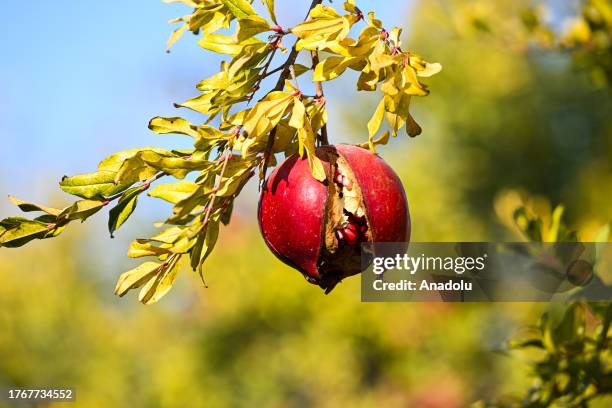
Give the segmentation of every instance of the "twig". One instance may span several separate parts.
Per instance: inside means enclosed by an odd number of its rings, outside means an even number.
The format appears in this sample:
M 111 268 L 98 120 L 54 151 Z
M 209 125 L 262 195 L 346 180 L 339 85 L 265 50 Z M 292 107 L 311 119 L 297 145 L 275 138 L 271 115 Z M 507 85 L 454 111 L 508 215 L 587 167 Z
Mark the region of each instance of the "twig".
M 148 179 L 143 181 L 140 186 L 141 191 L 144 191 L 148 189 L 152 183 L 162 177 L 167 175 L 168 174 L 162 171 L 149 178 Z M 109 197 L 104 200 L 107 204 L 121 197 L 125 192 L 125 190 L 121 192 L 116 194 Z
M 318 102 L 325 106 L 325 102 L 326 103 L 324 94 L 323 89 L 322 83 L 318 81 L 315 81 L 316 98 Z M 320 145 L 328 145 L 329 143 L 328 138 L 327 125 L 326 123 L 322 126 L 320 134 L 318 138 Z M 312 65 L 313 70 L 319 63 L 319 58 L 317 50 L 311 51 Z
M 261 82 L 263 81 L 263 79 L 272 74 L 267 72 L 275 55 L 278 48 L 274 48 L 269 57 L 266 63 L 263 68 L 263 72 L 260 76 L 256 84 L 254 85 L 252 93 L 249 96 L 247 100 L 247 104 L 249 104 L 253 98 L 256 92 L 259 90 Z
M 285 80 L 289 78 L 290 74 L 290 69 L 295 63 L 299 52 L 296 47 L 297 41 L 293 46 L 289 55 L 282 67 L 281 73 L 276 85 L 272 91 L 283 91 Z M 267 143 L 264 154 L 264 160 L 262 178 L 259 187 L 260 191 L 265 180 L 267 169 L 272 152 L 275 138 L 277 131 L 277 127 L 273 128 L 268 137 Z M 306 18 L 307 18 L 313 8 L 322 3 L 323 0 L 313 0 L 309 8 Z
M 202 225 L 200 228 L 200 232 L 204 231 L 209 220 L 215 201 L 217 197 L 217 193 L 218 191 L 230 158 L 233 156 L 230 150 L 225 155 L 223 162 L 222 168 L 217 179 L 208 205 L 205 210 L 205 213 Z

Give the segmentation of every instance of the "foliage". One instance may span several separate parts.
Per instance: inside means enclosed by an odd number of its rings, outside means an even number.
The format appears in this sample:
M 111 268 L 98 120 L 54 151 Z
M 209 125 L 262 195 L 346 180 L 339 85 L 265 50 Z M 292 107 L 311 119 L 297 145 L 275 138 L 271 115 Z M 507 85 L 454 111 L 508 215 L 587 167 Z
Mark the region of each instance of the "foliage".
M 207 117 L 203 124 L 197 125 L 179 117 L 154 117 L 148 127 L 157 134 L 181 134 L 193 138 L 194 148 L 190 150 L 168 150 L 156 148 L 132 149 L 116 153 L 101 161 L 96 172 L 63 178 L 59 187 L 65 192 L 83 198 L 63 210 L 48 208 L 13 199 L 22 210 L 45 213 L 31 220 L 20 217 L 10 217 L 0 222 L 0 246 L 17 247 L 35 239 L 56 237 L 73 220 L 85 220 L 112 202 L 117 202 L 110 211 L 108 226 L 111 236 L 130 216 L 136 208 L 139 196 L 161 177 L 172 177 L 182 181 L 156 185 L 147 195 L 173 203 L 172 215 L 158 225 L 166 228 L 153 237 L 133 241 L 128 252 L 129 257 L 156 257 L 156 262 L 148 261 L 120 276 L 115 293 L 122 296 L 132 289 L 140 288 L 139 300 L 146 304 L 154 303 L 166 294 L 176 279 L 180 259 L 188 256 L 192 268 L 203 275 L 203 264 L 216 244 L 220 225 L 229 223 L 235 199 L 249 180 L 258 172 L 260 181 L 264 179 L 267 168 L 275 165 L 275 153 L 297 154 L 308 159 L 314 177 L 322 181 L 325 177 L 322 164 L 315 154 L 316 143 L 327 143 L 327 111 L 321 83 L 337 78 L 348 69 L 360 72 L 357 89 L 364 91 L 382 90 L 383 97 L 368 125 L 370 149 L 387 141 L 388 134 L 375 139 L 385 117 L 394 136 L 403 126 L 411 137 L 422 132 L 409 111 L 411 96 L 426 96 L 429 90 L 418 78 L 432 76 L 442 68 L 439 64 L 429 64 L 416 54 L 401 48 L 399 27 L 387 31 L 371 11 L 367 19 L 352 0 L 346 0 L 342 14 L 316 0 L 311 5 L 306 21 L 288 29 L 279 27 L 274 10 L 274 1 L 265 1 L 270 20 L 258 15 L 251 3 L 245 0 L 180 0 L 194 9 L 192 13 L 172 21 L 183 24 L 169 37 L 168 48 L 187 30 L 202 35 L 198 43 L 202 48 L 228 56 L 217 74 L 198 83 L 199 95 L 175 106 L 191 109 Z M 297 38 L 285 62 L 277 68 L 269 69 L 278 50 L 284 53 L 283 41 L 289 34 Z M 317 94 L 309 97 L 301 91 L 297 77 L 312 70 Z M 251 106 L 263 80 L 278 73 L 278 83 Z M 296 64 L 297 55 L 302 50 L 311 52 L 313 67 Z M 364 26 L 357 39 L 349 37 L 351 29 L 362 21 Z M 232 24 L 236 27 L 233 35 L 218 34 L 218 30 L 230 28 Z M 325 52 L 327 57 L 319 61 L 318 52 Z M 194 181 L 184 179 L 195 172 Z M 210 126 L 216 120 L 219 126 Z
M 586 70 L 595 84 L 599 86 L 612 86 L 612 4 L 607 0 L 581 0 L 578 13 L 566 19 L 563 29 L 558 34 L 545 19 L 545 9 L 541 7 L 526 8 L 521 14 L 521 18 L 526 28 L 535 39 L 537 43 L 547 48 L 554 48 L 571 53 L 576 65 Z
M 512 350 L 536 349 L 539 354 L 530 365 L 534 382 L 524 397 L 510 396 L 501 397 L 498 401 L 489 403 L 480 402 L 478 406 L 495 407 L 547 407 L 552 406 L 575 407 L 585 407 L 591 399 L 601 399 L 612 394 L 612 379 L 610 347 L 610 325 L 612 321 L 612 303 L 589 303 L 581 301 L 573 301 L 569 305 L 553 304 L 541 317 L 536 327 L 526 331 L 521 338 L 509 341 L 507 347 Z M 525 240 L 540 242 L 565 242 L 578 240 L 577 233 L 569 229 L 562 219 L 563 207 L 559 205 L 551 211 L 542 211 L 541 199 L 526 199 L 511 212 L 516 229 Z M 598 239 L 604 242 L 609 240 L 610 230 L 607 224 L 601 230 Z

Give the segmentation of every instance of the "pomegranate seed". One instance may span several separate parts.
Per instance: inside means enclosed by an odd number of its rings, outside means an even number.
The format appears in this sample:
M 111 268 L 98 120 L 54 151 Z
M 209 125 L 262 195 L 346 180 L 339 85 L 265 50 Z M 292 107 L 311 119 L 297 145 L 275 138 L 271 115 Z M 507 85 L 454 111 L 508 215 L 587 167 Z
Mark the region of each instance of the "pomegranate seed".
M 343 231 L 342 230 L 346 243 L 352 246 L 358 243 L 358 235 L 353 231 L 347 228 L 346 227 Z
M 345 228 L 355 233 L 359 232 L 358 231 L 358 227 L 357 225 L 353 223 L 349 223 Z

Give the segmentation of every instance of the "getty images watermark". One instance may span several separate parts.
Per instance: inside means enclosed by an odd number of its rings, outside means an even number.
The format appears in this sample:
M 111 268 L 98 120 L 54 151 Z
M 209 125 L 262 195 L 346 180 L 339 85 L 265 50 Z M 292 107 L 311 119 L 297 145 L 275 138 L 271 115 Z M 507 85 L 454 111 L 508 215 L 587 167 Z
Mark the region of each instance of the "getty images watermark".
M 485 243 L 464 242 L 460 243 L 410 243 L 406 251 L 406 243 L 382 243 L 362 247 L 362 301 L 562 301 L 579 298 L 594 301 L 612 301 L 612 243 Z

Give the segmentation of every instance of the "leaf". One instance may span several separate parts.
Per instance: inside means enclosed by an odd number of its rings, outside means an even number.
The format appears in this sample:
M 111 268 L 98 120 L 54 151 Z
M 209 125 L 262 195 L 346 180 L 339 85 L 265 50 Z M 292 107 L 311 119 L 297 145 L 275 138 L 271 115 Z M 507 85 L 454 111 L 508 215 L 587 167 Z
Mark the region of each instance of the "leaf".
M 336 78 L 339 76 L 348 68 L 353 64 L 360 60 L 356 58 L 352 58 L 338 57 L 333 56 L 327 58 L 318 64 L 315 68 L 313 76 L 313 81 L 319 82 L 331 80 Z
M 312 50 L 323 50 L 331 42 L 344 40 L 349 33 L 351 27 L 359 18 L 354 15 L 350 15 L 340 16 L 333 8 L 324 6 L 319 4 L 310 11 L 308 20 L 298 25 L 291 29 L 292 33 L 301 39 L 296 44 L 297 50 L 305 49 Z
M 210 34 L 222 28 L 228 28 L 231 20 L 232 16 L 228 9 L 222 4 L 215 0 L 215 2 L 200 5 L 189 18 L 188 24 L 191 31 L 195 33 L 202 31 L 204 35 Z
M 130 189 L 123 193 L 115 207 L 110 210 L 109 215 L 108 226 L 109 232 L 112 238 L 115 231 L 120 228 L 131 215 L 136 207 L 139 194 L 143 191 L 142 187 L 138 186 Z
M 357 146 L 359 146 L 363 148 L 368 148 L 371 152 L 376 154 L 376 146 L 381 145 L 385 145 L 388 143 L 390 136 L 390 132 L 385 130 L 379 138 L 375 139 L 369 139 L 367 143 L 362 143 Z
M 200 234 L 191 254 L 191 266 L 194 271 L 197 269 L 200 276 L 203 281 L 203 270 L 202 268 L 203 264 L 213 250 L 218 238 L 219 232 L 219 223 L 215 221 L 209 220 L 204 234 Z
M 188 135 L 196 138 L 200 135 L 196 127 L 188 121 L 179 117 L 171 117 L 167 118 L 159 117 L 155 117 L 150 120 L 148 127 L 152 131 L 159 134 L 163 134 L 174 133 Z
M 220 0 L 230 11 L 236 18 L 241 18 L 256 15 L 256 13 L 250 4 L 245 0 Z
M 103 200 L 79 200 L 74 203 L 70 206 L 64 209 L 58 217 L 71 220 L 79 220 L 84 221 L 91 216 L 96 213 L 106 205 L 109 203 Z
M 385 110 L 385 103 L 383 98 L 378 105 L 373 115 L 369 121 L 367 125 L 368 130 L 369 134 L 369 140 L 371 140 L 378 131 L 383 122 Z
M 277 19 L 275 13 L 275 1 L 273 0 L 264 0 L 271 19 L 272 19 L 273 22 L 278 25 Z
M 143 263 L 137 267 L 121 274 L 117 282 L 115 290 L 115 294 L 122 297 L 130 290 L 141 286 L 154 275 L 159 271 L 162 266 L 160 263 L 148 261 Z
M 290 126 L 297 129 L 299 144 L 299 154 L 303 157 L 305 152 L 306 154 L 313 177 L 320 181 L 324 181 L 326 177 L 325 171 L 323 165 L 318 157 L 316 156 L 315 143 L 316 136 L 313 131 L 310 123 L 305 115 L 305 108 L 301 100 L 295 97 Z
M 187 198 L 197 191 L 199 187 L 198 184 L 188 181 L 181 181 L 181 182 L 162 184 L 155 186 L 148 194 L 149 196 L 162 199 L 171 203 L 175 204 Z
M 177 41 L 181 38 L 185 31 L 185 30 L 188 26 L 188 24 L 184 24 L 180 26 L 180 27 L 173 31 L 168 40 L 167 43 L 166 51 L 169 52 L 172 47 L 176 41 Z
M 250 109 L 244 120 L 243 129 L 246 133 L 248 137 L 254 141 L 266 135 L 279 123 L 287 108 L 291 105 L 293 98 L 289 93 L 278 91 L 269 94 L 257 103 L 254 107 Z M 246 143 L 242 150 L 245 155 L 250 145 Z
M 191 7 L 195 8 L 199 6 L 198 5 L 196 1 L 192 0 L 161 0 L 165 3 L 175 3 L 179 2 Z
M 299 98 L 295 98 L 292 112 L 291 117 L 288 125 L 294 128 L 297 129 L 303 128 L 306 114 L 306 110 L 304 105 Z
M 439 63 L 425 63 L 425 67 L 422 71 L 417 71 L 417 75 L 421 77 L 430 77 L 438 73 L 442 70 L 442 65 Z
M 156 276 L 152 278 L 144 285 L 139 293 L 139 300 L 144 304 L 149 305 L 155 303 L 168 293 L 175 281 L 178 274 L 178 261 L 174 260 L 169 264 L 161 269 L 160 273 Z
M 8 247 L 12 248 L 24 245 L 34 239 L 41 239 L 45 237 L 50 230 L 47 223 L 27 219 L 20 217 L 11 217 L 0 221 L 0 247 Z
M 203 48 L 218 53 L 234 56 L 241 54 L 247 46 L 266 44 L 257 38 L 246 38 L 242 41 L 237 41 L 235 36 L 230 36 L 219 34 L 211 34 L 199 39 L 198 44 Z
M 127 255 L 131 258 L 136 258 L 150 256 L 159 256 L 167 255 L 170 253 L 169 249 L 154 245 L 149 242 L 149 240 L 144 239 L 140 239 L 132 242 L 129 247 Z
M 27 212 L 32 212 L 37 211 L 44 212 L 51 215 L 58 216 L 62 211 L 62 210 L 39 205 L 21 200 L 13 196 L 9 195 L 9 200 L 15 205 L 19 207 L 22 211 Z
M 115 179 L 116 173 L 112 171 L 99 171 L 94 173 L 84 174 L 71 177 L 64 177 L 60 183 L 60 187 L 64 192 L 87 199 L 106 197 L 120 192 L 126 189 L 129 185 L 116 184 Z
M 237 26 L 237 31 L 235 35 L 235 41 L 239 42 L 239 43 L 251 38 L 258 34 L 271 30 L 270 24 L 266 20 L 261 17 L 257 15 L 245 17 L 239 19 Z

